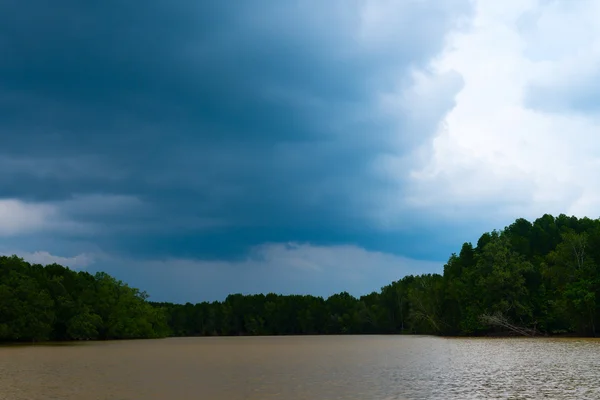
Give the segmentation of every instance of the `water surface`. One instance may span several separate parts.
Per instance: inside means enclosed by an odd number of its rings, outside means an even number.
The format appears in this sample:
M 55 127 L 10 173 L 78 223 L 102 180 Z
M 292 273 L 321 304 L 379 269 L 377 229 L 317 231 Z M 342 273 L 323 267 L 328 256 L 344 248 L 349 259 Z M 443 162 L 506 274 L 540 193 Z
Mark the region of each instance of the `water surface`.
M 113 400 L 148 399 L 174 400 L 182 399 L 233 400 L 302 399 L 319 400 L 340 399 L 388 400 L 395 399 L 600 399 L 600 341 L 581 339 L 452 339 L 421 336 L 306 336 L 290 337 L 180 338 L 155 340 L 80 343 L 68 346 L 16 346 L 0 347 L 0 400 L 60 399 L 65 400 L 109 399 Z

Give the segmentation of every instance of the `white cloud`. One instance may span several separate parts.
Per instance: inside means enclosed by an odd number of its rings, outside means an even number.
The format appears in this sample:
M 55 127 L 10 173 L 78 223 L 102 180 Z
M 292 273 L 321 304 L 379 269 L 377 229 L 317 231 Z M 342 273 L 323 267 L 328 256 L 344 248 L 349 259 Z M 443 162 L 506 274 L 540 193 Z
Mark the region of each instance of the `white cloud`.
M 405 199 L 404 206 L 451 218 L 497 218 L 504 220 L 522 216 L 534 218 L 544 213 L 563 213 L 596 217 L 600 208 L 600 182 L 597 178 L 600 167 L 600 122 L 595 115 L 552 112 L 529 108 L 527 97 L 532 85 L 567 85 L 573 77 L 588 76 L 600 60 L 600 25 L 596 23 L 600 10 L 600 3 L 591 1 L 568 2 L 560 1 L 513 0 L 500 2 L 477 0 L 475 17 L 471 29 L 450 35 L 446 50 L 432 64 L 431 69 L 441 75 L 455 70 L 461 75 L 465 85 L 456 98 L 456 105 L 440 125 L 430 151 L 425 153 L 421 165 L 413 166 L 410 176 L 409 194 Z M 396 171 L 397 175 L 405 176 L 404 171 Z
M 378 252 L 374 252 L 352 245 L 328 246 L 294 243 L 267 243 L 253 249 L 247 258 L 236 261 L 222 261 L 183 259 L 152 260 L 148 261 L 115 259 L 106 258 L 103 262 L 115 269 L 117 276 L 133 285 L 147 290 L 155 300 L 190 301 L 221 299 L 229 293 L 255 293 L 312 294 L 326 296 L 345 290 L 355 295 L 367 294 L 409 274 L 441 272 L 443 262 L 424 261 Z M 170 285 L 177 285 L 177 295 L 173 295 Z
M 35 203 L 29 203 L 14 199 L 0 199 L 0 236 L 10 236 L 32 232 L 46 229 L 51 223 L 56 214 L 56 209 L 50 205 Z
M 368 0 L 361 2 L 358 33 L 357 38 L 366 47 L 388 53 L 388 57 L 396 56 L 389 53 L 395 49 L 404 48 L 430 47 L 432 38 L 438 41 L 450 26 L 462 26 L 462 21 L 466 16 L 466 12 L 469 8 L 469 2 L 464 0 L 449 0 L 442 2 L 433 0 L 400 2 L 392 0 Z M 347 2 L 342 2 L 342 7 L 347 7 Z
M 0 199 L 0 237 L 7 237 L 40 233 L 54 233 L 87 234 L 97 232 L 105 228 L 101 223 L 89 221 L 88 222 L 77 220 L 82 216 L 86 217 L 114 216 L 151 211 L 148 205 L 142 202 L 136 197 L 123 195 L 91 194 L 89 195 L 74 195 L 70 198 L 65 200 L 46 202 L 28 202 L 18 199 Z

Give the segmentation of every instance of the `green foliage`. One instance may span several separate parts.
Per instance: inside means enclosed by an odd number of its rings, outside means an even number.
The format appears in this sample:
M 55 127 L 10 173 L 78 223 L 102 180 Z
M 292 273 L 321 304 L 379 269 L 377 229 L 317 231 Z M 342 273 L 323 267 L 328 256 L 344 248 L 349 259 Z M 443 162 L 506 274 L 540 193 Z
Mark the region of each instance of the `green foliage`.
M 92 313 L 86 312 L 72 316 L 67 323 L 67 332 L 68 337 L 78 340 L 88 339 L 93 339 L 99 336 L 98 330 L 102 325 L 102 319 L 99 315 Z
M 167 336 L 169 332 L 164 310 L 151 306 L 146 300 L 146 294 L 128 286 L 103 273 L 93 276 L 85 272 L 76 272 L 56 264 L 46 266 L 32 265 L 15 256 L 9 257 L 0 256 L 0 341 L 26 341 L 112 339 L 162 337 Z
M 17 257 L 0 257 L 0 341 L 140 338 L 173 336 L 329 334 L 408 333 L 454 335 L 481 335 L 505 333 L 507 327 L 517 327 L 520 332 L 596 336 L 596 326 L 600 318 L 600 220 L 573 217 L 545 215 L 532 223 L 520 218 L 503 230 L 484 233 L 475 246 L 466 242 L 457 254 L 452 254 L 444 267 L 444 275 L 430 274 L 408 276 L 384 286 L 381 290 L 358 298 L 344 292 L 325 298 L 310 296 L 266 294 L 253 295 L 231 294 L 222 302 L 176 304 L 147 302 L 147 295 L 104 273 L 92 275 L 53 264 L 45 267 L 29 264 Z M 495 320 L 502 323 L 491 326 Z
M 311 296 L 231 295 L 223 302 L 178 305 L 169 303 L 153 304 L 166 310 L 174 335 L 246 335 L 412 333 L 455 335 L 481 335 L 505 333 L 506 327 L 491 326 L 481 320 L 483 315 L 495 315 L 524 331 L 551 334 L 557 333 L 595 336 L 600 312 L 600 220 L 573 217 L 545 215 L 532 223 L 524 219 L 518 219 L 504 230 L 484 233 L 474 246 L 466 242 L 458 254 L 452 254 L 444 268 L 443 276 L 435 274 L 408 276 L 383 287 L 381 291 L 357 298 L 344 292 L 325 299 Z

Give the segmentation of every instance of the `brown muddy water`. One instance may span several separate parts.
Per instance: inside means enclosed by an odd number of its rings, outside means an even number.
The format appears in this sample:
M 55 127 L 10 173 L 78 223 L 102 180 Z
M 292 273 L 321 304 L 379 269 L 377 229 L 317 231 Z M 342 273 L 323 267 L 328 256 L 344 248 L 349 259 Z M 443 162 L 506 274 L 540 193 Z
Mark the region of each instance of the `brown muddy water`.
M 91 342 L 68 345 L 0 346 L 0 400 L 70 399 L 151 400 L 171 400 L 186 399 L 227 400 L 308 399 L 312 400 L 347 399 L 381 400 L 402 399 L 579 399 L 600 399 L 600 341 L 579 339 L 453 339 L 422 336 L 306 336 L 294 337 L 177 338 L 158 340 Z

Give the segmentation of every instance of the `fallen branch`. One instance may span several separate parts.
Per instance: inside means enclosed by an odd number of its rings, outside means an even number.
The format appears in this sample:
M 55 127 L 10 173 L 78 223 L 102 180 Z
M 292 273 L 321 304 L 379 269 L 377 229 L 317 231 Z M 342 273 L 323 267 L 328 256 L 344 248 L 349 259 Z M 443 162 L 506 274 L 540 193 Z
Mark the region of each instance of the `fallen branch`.
M 513 324 L 500 312 L 496 312 L 495 314 L 482 314 L 479 318 L 481 322 L 491 326 L 498 326 L 502 327 L 519 334 L 523 336 L 536 336 L 536 330 L 517 326 Z

